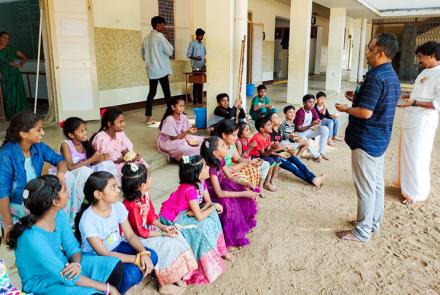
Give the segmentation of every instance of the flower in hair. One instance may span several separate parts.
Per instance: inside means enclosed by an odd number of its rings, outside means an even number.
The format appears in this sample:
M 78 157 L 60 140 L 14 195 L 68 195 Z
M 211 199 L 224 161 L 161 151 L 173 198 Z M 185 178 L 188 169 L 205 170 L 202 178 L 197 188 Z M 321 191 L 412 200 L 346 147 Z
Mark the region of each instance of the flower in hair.
M 128 164 L 130 168 L 131 173 L 132 172 L 137 172 L 139 170 L 139 166 L 136 164 L 134 163 L 130 163 Z
M 27 199 L 29 196 L 29 190 L 25 189 L 23 192 L 23 199 Z
M 205 147 L 208 148 L 210 147 L 209 141 L 205 141 Z
M 182 157 L 184 165 L 185 164 L 189 164 L 190 162 L 190 157 L 185 155 L 183 156 Z

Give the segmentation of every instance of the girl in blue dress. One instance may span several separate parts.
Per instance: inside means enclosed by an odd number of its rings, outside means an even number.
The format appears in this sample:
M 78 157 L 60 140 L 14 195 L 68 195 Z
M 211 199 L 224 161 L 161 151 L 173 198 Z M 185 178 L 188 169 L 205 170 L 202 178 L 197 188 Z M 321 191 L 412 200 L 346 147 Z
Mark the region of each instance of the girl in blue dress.
M 117 258 L 85 255 L 81 255 L 79 245 L 72 231 L 67 217 L 63 210 L 68 200 L 68 196 L 65 186 L 61 186 L 56 176 L 46 175 L 32 180 L 26 184 L 23 194 L 24 205 L 29 210 L 29 214 L 21 218 L 19 222 L 14 225 L 9 235 L 8 246 L 15 251 L 16 263 L 21 280 L 24 292 L 39 294 L 94 294 L 98 293 L 111 294 L 120 294 L 118 290 L 122 282 L 123 276 L 123 265 Z

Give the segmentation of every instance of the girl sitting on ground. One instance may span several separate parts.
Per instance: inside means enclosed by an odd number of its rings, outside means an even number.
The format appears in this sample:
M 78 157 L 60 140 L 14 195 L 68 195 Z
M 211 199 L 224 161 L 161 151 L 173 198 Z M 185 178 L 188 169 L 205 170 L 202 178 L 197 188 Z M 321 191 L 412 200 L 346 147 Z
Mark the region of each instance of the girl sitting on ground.
M 225 158 L 226 167 L 230 170 L 233 176 L 243 179 L 245 186 L 257 192 L 260 192 L 262 187 L 268 190 L 272 189 L 271 185 L 267 185 L 269 181 L 267 177 L 270 167 L 269 163 L 260 159 L 250 159 L 250 157 L 245 158 L 240 155 L 237 149 L 236 145 L 238 141 L 237 138 L 239 130 L 238 126 L 232 121 L 222 121 L 217 127 L 216 134 L 220 137 L 229 145 L 229 150 L 227 155 Z M 242 123 L 243 125 L 247 125 L 246 123 Z M 239 147 L 242 147 L 241 143 Z
M 170 226 L 175 226 L 182 234 L 190 245 L 198 263 L 198 267 L 187 281 L 188 284 L 205 284 L 214 282 L 225 270 L 225 266 L 222 257 L 229 260 L 234 258 L 227 252 L 223 233 L 218 213 L 222 213 L 223 207 L 219 204 L 214 204 L 211 200 L 205 181 L 209 176 L 209 168 L 200 156 L 183 156 L 179 163 L 179 173 L 180 185 L 161 206 L 160 215 L 161 223 Z
M 211 136 L 204 140 L 201 149 L 201 155 L 205 160 L 210 169 L 210 177 L 207 183 L 208 191 L 214 202 L 219 203 L 223 206 L 223 211 L 220 216 L 227 247 L 241 247 L 249 245 L 249 241 L 246 236 L 256 225 L 257 204 L 256 200 L 260 194 L 251 190 L 242 184 L 242 180 L 232 175 L 225 163 L 224 159 L 228 152 L 228 145 L 220 138 L 216 136 Z
M 108 154 L 103 154 L 96 152 L 91 143 L 87 137 L 87 131 L 86 124 L 82 119 L 75 117 L 70 117 L 63 122 L 63 132 L 67 139 L 60 145 L 60 150 L 67 164 L 68 169 L 75 177 L 75 184 L 78 192 L 82 200 L 84 196 L 83 191 L 84 185 L 88 177 L 95 171 L 106 171 L 111 173 L 116 176 L 118 175 L 116 168 L 113 162 L 107 159 L 109 158 Z
M 118 258 L 82 255 L 78 243 L 75 238 L 63 209 L 68 201 L 68 196 L 65 186 L 61 185 L 56 177 L 52 175 L 46 175 L 29 181 L 23 192 L 24 203 L 30 214 L 21 218 L 19 222 L 15 224 L 10 233 L 8 243 L 9 247 L 15 251 L 17 269 L 21 279 L 24 292 L 39 294 L 95 294 L 99 293 L 112 294 L 119 294 L 123 273 L 123 266 Z
M 129 163 L 122 168 L 122 190 L 124 198 L 123 202 L 128 212 L 128 220 L 135 234 L 139 236 L 144 246 L 152 249 L 158 254 L 159 260 L 155 268 L 155 273 L 160 286 L 159 291 L 162 294 L 182 294 L 186 285 L 185 280 L 189 279 L 191 272 L 197 268 L 197 264 L 190 246 L 183 236 L 179 233 L 175 227 L 162 224 L 157 216 L 149 194 L 151 187 L 151 175 L 143 164 Z
M 122 295 L 133 286 L 137 285 L 143 278 L 153 270 L 158 261 L 157 254 L 151 249 L 144 247 L 138 237 L 133 231 L 128 221 L 128 213 L 125 207 L 119 200 L 120 189 L 114 176 L 106 171 L 92 173 L 85 185 L 84 190 L 85 198 L 80 211 L 76 217 L 75 222 L 75 233 L 76 237 L 82 244 L 82 252 L 93 255 L 116 257 L 124 264 L 124 273 L 122 283 L 120 288 Z
M 251 131 L 247 123 L 241 123 L 239 126 L 237 135 L 238 139 L 237 139 L 235 144 L 236 148 L 236 152 L 241 158 L 252 161 L 252 163 L 258 163 L 259 167 L 260 178 L 259 179 L 258 186 L 270 191 L 273 191 L 273 187 L 270 185 L 270 181 L 272 173 L 273 173 L 273 169 L 268 162 L 258 158 L 252 159 L 249 153 L 256 147 L 256 143 L 248 144 L 251 137 Z
M 63 122 L 63 133 L 67 139 L 61 145 L 60 150 L 65 159 L 69 170 L 73 172 L 81 170 L 81 168 L 90 168 L 85 170 L 91 171 L 85 180 L 86 180 L 91 173 L 99 171 L 106 171 L 113 174 L 116 178 L 117 172 L 114 162 L 108 159 L 110 158 L 109 154 L 101 153 L 95 150 L 92 144 L 87 137 L 87 129 L 86 122 L 80 118 L 76 117 L 70 117 Z
M 190 156 L 199 154 L 201 142 L 204 141 L 202 137 L 194 135 L 197 131 L 196 127 L 191 126 L 187 116 L 184 114 L 185 106 L 185 100 L 180 97 L 173 98 L 171 106 L 166 111 L 159 126 L 160 132 L 157 141 L 157 147 L 158 151 L 168 154 L 172 158 L 179 161 L 183 155 L 188 155 Z
M 23 191 L 26 183 L 35 178 L 41 176 L 43 168 L 45 162 L 57 167 L 57 171 L 56 175 L 62 184 L 67 186 L 69 194 L 69 199 L 65 209 L 70 222 L 73 223 L 75 215 L 81 205 L 82 199 L 75 185 L 75 177 L 67 171 L 67 166 L 62 156 L 58 154 L 42 141 L 42 138 L 45 133 L 43 129 L 43 121 L 37 115 L 27 112 L 22 112 L 15 115 L 10 122 L 3 145 L 0 150 L 0 161 L 1 165 L 0 174 L 0 212 L 5 238 L 12 225 L 22 217 L 26 215 L 23 203 Z
M 118 174 L 118 184 L 119 182 L 122 168 L 125 163 L 130 162 L 142 163 L 148 167 L 148 164 L 141 158 L 140 154 L 133 151 L 133 144 L 127 136 L 124 131 L 126 125 L 122 111 L 115 108 L 107 108 L 101 119 L 101 126 L 99 130 L 92 138 L 92 144 L 97 152 L 108 155 L 108 159 L 114 162 L 116 166 Z

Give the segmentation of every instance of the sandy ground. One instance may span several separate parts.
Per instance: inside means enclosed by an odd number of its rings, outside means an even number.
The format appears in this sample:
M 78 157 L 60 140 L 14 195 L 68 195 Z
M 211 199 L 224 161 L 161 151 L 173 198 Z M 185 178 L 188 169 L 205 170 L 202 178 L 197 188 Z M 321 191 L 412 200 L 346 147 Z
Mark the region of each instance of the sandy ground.
M 355 219 L 357 202 L 351 176 L 350 150 L 344 143 L 338 143 L 337 148 L 329 153 L 332 161 L 319 164 L 307 162 L 308 166 L 316 173 L 324 172 L 327 176 L 325 184 L 321 190 L 315 190 L 289 174 L 282 172 L 278 183 L 279 191 L 271 194 L 265 199 L 260 200 L 260 209 L 257 228 L 250 235 L 252 242 L 251 246 L 243 250 L 235 262 L 227 264 L 227 270 L 213 285 L 189 287 L 187 294 L 440 294 L 440 206 L 439 201 L 440 177 L 440 156 L 438 148 L 434 147 L 432 162 L 432 194 L 426 202 L 410 206 L 403 205 L 400 201 L 398 190 L 390 186 L 394 165 L 393 158 L 396 152 L 401 116 L 398 114 L 391 144 L 386 155 L 386 186 L 385 211 L 381 232 L 374 235 L 370 243 L 348 242 L 337 239 L 335 234 L 337 230 L 350 228 L 348 221 Z M 150 294 L 156 284 L 151 283 L 131 294 Z M 435 146 L 439 146 L 440 140 L 437 135 Z
M 301 182 L 293 176 L 284 172 L 280 176 L 278 183 L 279 192 L 268 194 L 267 199 L 261 199 L 257 228 L 250 235 L 252 245 L 242 251 L 234 263 L 227 263 L 227 271 L 212 285 L 189 287 L 186 294 L 440 294 L 440 260 L 439 255 L 440 245 L 440 154 L 438 148 L 440 141 L 437 135 L 432 160 L 432 194 L 426 202 L 410 206 L 400 204 L 398 190 L 390 187 L 399 132 L 400 116 L 398 114 L 391 144 L 386 156 L 386 183 L 385 212 L 381 233 L 375 234 L 369 244 L 341 241 L 334 236 L 337 230 L 350 228 L 347 222 L 356 218 L 356 198 L 351 176 L 350 151 L 344 143 L 340 142 L 335 150 L 330 151 L 331 161 L 319 164 L 306 162 L 314 173 L 325 173 L 327 177 L 323 188 L 317 191 Z M 131 294 L 156 294 L 157 287 L 155 281 L 132 290 Z

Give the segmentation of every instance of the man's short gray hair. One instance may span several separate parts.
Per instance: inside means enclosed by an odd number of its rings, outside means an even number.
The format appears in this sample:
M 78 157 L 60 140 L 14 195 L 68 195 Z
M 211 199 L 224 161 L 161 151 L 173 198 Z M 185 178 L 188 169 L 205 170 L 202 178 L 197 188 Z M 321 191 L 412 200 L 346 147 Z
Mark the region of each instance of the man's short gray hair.
M 396 54 L 398 47 L 398 42 L 396 37 L 395 34 L 391 33 L 380 33 L 375 36 L 376 41 L 376 46 L 380 47 L 381 49 L 385 54 L 388 58 L 393 59 Z

